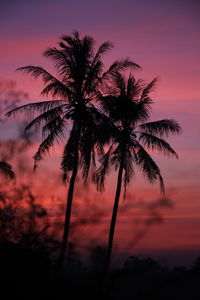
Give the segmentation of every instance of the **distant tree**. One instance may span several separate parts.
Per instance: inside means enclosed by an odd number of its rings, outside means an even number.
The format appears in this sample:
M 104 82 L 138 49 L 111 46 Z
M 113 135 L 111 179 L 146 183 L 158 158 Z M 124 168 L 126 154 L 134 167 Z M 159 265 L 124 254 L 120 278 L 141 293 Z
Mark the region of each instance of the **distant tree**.
M 150 97 L 150 93 L 154 88 L 157 82 L 156 78 L 146 86 L 142 80 L 135 80 L 134 75 L 129 75 L 128 80 L 119 72 L 114 72 L 112 75 L 111 89 L 109 91 L 110 94 L 101 98 L 100 102 L 102 109 L 112 121 L 114 125 L 112 134 L 113 141 L 109 149 L 100 160 L 101 165 L 95 173 L 92 180 L 97 184 L 98 189 L 104 189 L 105 177 L 109 172 L 112 165 L 118 173 L 117 185 L 109 234 L 105 266 L 105 273 L 108 270 L 112 251 L 114 234 L 122 183 L 124 183 L 124 194 L 126 191 L 126 186 L 131 180 L 134 174 L 134 164 L 140 168 L 147 179 L 151 184 L 159 179 L 161 190 L 164 191 L 164 185 L 160 170 L 156 163 L 148 153 L 145 148 L 152 150 L 157 150 L 171 156 L 178 158 L 177 154 L 163 138 L 171 133 L 176 134 L 180 133 L 181 129 L 178 123 L 171 119 L 165 119 L 153 122 L 140 123 L 149 119 L 151 107 L 153 102 Z
M 15 115 L 18 112 L 39 112 L 40 114 L 27 125 L 25 130 L 28 131 L 42 126 L 43 140 L 34 156 L 35 164 L 36 168 L 38 163 L 54 144 L 58 140 L 70 131 L 64 150 L 61 165 L 64 180 L 69 179 L 69 182 L 63 239 L 59 257 L 59 266 L 63 261 L 68 241 L 71 211 L 75 183 L 79 165 L 84 179 L 86 181 L 92 161 L 94 164 L 95 151 L 95 146 L 100 152 L 107 139 L 106 123 L 108 123 L 108 119 L 94 106 L 94 101 L 100 97 L 104 81 L 114 72 L 123 70 L 129 67 L 137 69 L 139 66 L 129 59 L 115 61 L 106 72 L 103 72 L 103 67 L 102 56 L 112 48 L 112 44 L 109 42 L 102 43 L 96 53 L 94 47 L 95 42 L 92 37 L 86 36 L 81 39 L 78 32 L 74 32 L 71 36 L 63 36 L 59 44 L 59 48 L 49 48 L 42 54 L 46 57 L 52 60 L 58 74 L 57 78 L 41 67 L 29 65 L 18 69 L 31 74 L 34 78 L 41 77 L 45 85 L 41 93 L 46 96 L 50 95 L 60 99 L 27 104 L 10 111 L 7 116 Z
M 17 86 L 15 81 L 11 80 L 1 80 L 0 83 L 0 122 L 5 121 L 5 112 L 9 110 L 9 109 L 13 109 L 15 107 L 20 104 L 21 101 L 26 99 L 27 101 L 28 95 L 28 94 L 22 91 L 17 89 Z
M 4 161 L 0 161 L 0 172 L 9 179 L 15 179 L 15 174 L 13 170 L 12 171 L 12 166 L 8 163 Z

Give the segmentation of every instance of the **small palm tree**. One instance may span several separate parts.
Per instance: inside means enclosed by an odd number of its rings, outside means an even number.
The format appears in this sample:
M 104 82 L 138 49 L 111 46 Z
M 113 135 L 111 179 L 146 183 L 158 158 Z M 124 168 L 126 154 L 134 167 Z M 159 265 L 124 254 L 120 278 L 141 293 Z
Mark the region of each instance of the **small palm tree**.
M 42 77 L 45 87 L 40 94 L 47 96 L 50 95 L 59 99 L 27 104 L 17 108 L 7 113 L 8 117 L 18 112 L 39 112 L 40 114 L 29 123 L 25 128 L 26 132 L 32 129 L 36 129 L 42 125 L 43 140 L 34 156 L 35 164 L 35 169 L 38 163 L 54 144 L 59 139 L 69 133 L 67 142 L 64 148 L 61 165 L 64 180 L 69 180 L 69 184 L 63 238 L 59 258 L 59 266 L 63 261 L 68 241 L 71 211 L 75 183 L 79 166 L 81 167 L 84 180 L 86 180 L 89 172 L 91 161 L 94 163 L 95 152 L 94 148 L 97 147 L 100 151 L 106 141 L 106 122 L 110 121 L 97 108 L 94 101 L 101 96 L 101 91 L 104 83 L 112 73 L 131 67 L 135 69 L 140 67 L 129 59 L 115 61 L 106 72 L 103 72 L 103 67 L 102 56 L 112 48 L 112 44 L 109 42 L 102 43 L 95 54 L 94 46 L 95 42 L 92 37 L 86 36 L 80 40 L 79 32 L 75 32 L 70 36 L 63 36 L 59 44 L 59 48 L 49 48 L 44 52 L 44 56 L 52 60 L 58 74 L 58 78 L 54 76 L 41 67 L 29 65 L 18 69 L 30 74 L 35 78 Z
M 109 172 L 111 166 L 114 166 L 118 173 L 117 185 L 111 221 L 108 242 L 105 266 L 105 272 L 107 272 L 109 267 L 112 251 L 114 234 L 122 183 L 124 184 L 124 191 L 126 191 L 126 187 L 134 174 L 134 164 L 140 168 L 147 179 L 151 183 L 159 180 L 161 189 L 164 193 L 164 185 L 160 170 L 156 163 L 148 153 L 145 148 L 152 150 L 157 150 L 174 157 L 178 158 L 177 154 L 163 138 L 171 133 L 176 135 L 182 130 L 176 121 L 170 119 L 166 119 L 153 122 L 140 123 L 149 120 L 151 107 L 153 102 L 149 95 L 155 86 L 157 82 L 156 78 L 147 85 L 141 80 L 136 81 L 131 74 L 127 80 L 119 71 L 112 74 L 112 82 L 111 86 L 112 90 L 112 94 L 101 98 L 100 103 L 103 110 L 110 118 L 113 122 L 112 143 L 108 151 L 100 159 L 100 166 L 94 174 L 93 180 L 97 185 L 98 189 L 103 190 L 104 186 L 105 177 Z

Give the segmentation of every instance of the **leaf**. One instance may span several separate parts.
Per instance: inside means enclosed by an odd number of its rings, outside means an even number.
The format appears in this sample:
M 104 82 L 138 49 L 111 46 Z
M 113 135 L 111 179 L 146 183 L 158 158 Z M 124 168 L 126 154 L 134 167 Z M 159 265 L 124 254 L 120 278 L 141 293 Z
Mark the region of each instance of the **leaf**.
M 61 105 L 66 104 L 66 101 L 62 100 L 48 100 L 50 101 L 45 101 L 32 103 L 26 104 L 13 109 L 6 113 L 6 116 L 9 117 L 12 115 L 15 116 L 16 113 L 23 113 L 27 112 L 34 113 L 35 111 L 43 113 L 46 112 L 51 109 Z
M 180 126 L 175 120 L 171 119 L 165 119 L 157 121 L 151 122 L 150 122 L 139 125 L 139 127 L 141 130 L 145 130 L 147 133 L 155 135 L 164 136 L 164 135 L 167 136 L 170 134 L 178 134 L 181 132 L 181 128 Z
M 178 158 L 178 155 L 177 154 L 168 143 L 164 140 L 155 136 L 144 132 L 140 132 L 139 137 L 139 141 L 142 141 L 144 145 L 150 149 L 154 150 L 155 149 L 159 151 L 161 151 L 165 154 L 169 155 L 174 156 L 177 158 Z

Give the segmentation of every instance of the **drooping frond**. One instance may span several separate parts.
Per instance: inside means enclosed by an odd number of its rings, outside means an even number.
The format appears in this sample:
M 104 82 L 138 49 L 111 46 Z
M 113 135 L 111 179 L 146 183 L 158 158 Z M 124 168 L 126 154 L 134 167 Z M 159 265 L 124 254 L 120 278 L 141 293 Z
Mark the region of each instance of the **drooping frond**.
M 65 104 L 58 106 L 44 112 L 34 119 L 28 124 L 27 124 L 25 128 L 25 132 L 27 132 L 33 129 L 36 130 L 41 126 L 44 122 L 49 121 L 53 119 L 58 116 L 60 116 L 63 112 L 63 107 L 65 107 Z
M 134 155 L 135 157 L 135 153 L 132 154 L 132 152 L 128 150 L 125 155 L 124 158 L 123 164 L 124 172 L 124 200 L 126 196 L 126 190 L 127 186 L 130 182 L 131 179 L 134 175 L 134 171 L 133 164 L 135 160 Z
M 33 158 L 34 158 L 34 168 L 35 170 L 38 166 L 38 162 L 43 159 L 43 157 L 49 150 L 54 144 L 55 140 L 56 141 L 58 142 L 60 137 L 63 133 L 63 131 L 65 124 L 64 120 L 58 117 L 57 119 L 56 117 L 56 122 L 55 126 L 52 126 L 52 129 L 49 134 L 43 141 L 40 145 L 38 149 Z
M 175 120 L 171 119 L 165 119 L 157 121 L 151 122 L 139 125 L 140 130 L 144 130 L 148 133 L 153 135 L 164 136 L 164 135 L 167 136 L 170 134 L 178 134 L 181 132 L 181 128 L 180 126 Z
M 160 184 L 161 191 L 164 192 L 164 185 L 162 177 L 159 168 L 155 162 L 151 157 L 139 143 L 138 144 L 138 150 L 136 154 L 136 162 L 137 164 L 141 169 L 146 177 L 150 182 L 151 183 L 156 182 L 154 181 L 159 180 Z
M 66 104 L 66 101 L 62 100 L 48 100 L 50 101 L 45 101 L 32 103 L 26 104 L 13 109 L 6 113 L 6 116 L 9 117 L 12 115 L 15 116 L 16 113 L 23 113 L 27 112 L 32 113 L 37 112 L 35 111 L 42 113 L 47 112 L 47 111 L 59 106 Z
M 80 141 L 81 155 L 80 162 L 81 162 L 82 174 L 84 181 L 86 181 L 88 176 L 91 162 L 91 158 L 93 158 L 93 153 L 95 142 L 94 133 L 92 129 L 93 128 L 85 128 L 85 131 L 84 129 L 83 134 Z M 95 161 L 92 159 L 93 164 L 95 165 Z
M 153 91 L 154 87 L 155 88 L 158 81 L 158 77 L 155 78 L 144 88 L 142 93 L 141 96 L 141 100 L 142 100 L 149 96 L 149 93 Z
M 148 148 L 153 150 L 157 150 L 162 152 L 167 155 L 173 156 L 177 158 L 178 158 L 178 156 L 177 154 L 168 143 L 164 140 L 160 138 L 155 136 L 148 133 L 142 132 L 140 132 L 139 135 L 139 141 L 143 141 L 141 142 Z
M 108 175 L 110 167 L 110 161 L 112 149 L 112 146 L 110 146 L 109 150 L 100 158 L 99 163 L 100 161 L 100 166 L 93 174 L 92 179 L 93 183 L 94 183 L 97 185 L 97 189 L 101 191 L 103 191 L 105 188 L 105 184 L 104 186 L 105 180 L 105 176 Z
M 94 106 L 90 104 L 87 108 L 84 120 L 83 128 L 82 133 L 80 140 L 81 164 L 83 177 L 86 181 L 90 168 L 90 164 L 92 161 L 94 168 L 96 164 L 94 157 L 94 151 L 97 151 L 97 153 L 104 153 L 103 150 L 104 145 L 109 143 L 111 141 L 112 137 L 111 131 L 114 132 L 113 124 L 109 118 L 100 111 Z
M 111 157 L 110 161 L 111 165 L 114 165 L 116 171 L 119 168 L 121 163 L 122 159 L 124 159 L 124 155 L 125 155 L 121 145 L 120 141 L 119 141 L 116 148 L 114 150 Z
M 14 171 L 12 170 L 12 166 L 8 163 L 4 161 L 0 161 L 0 172 L 9 179 L 13 180 L 16 177 Z
M 48 72 L 43 68 L 39 66 L 35 66 L 29 65 L 30 66 L 21 67 L 16 70 L 19 71 L 23 71 L 27 73 L 27 74 L 31 74 L 34 78 L 37 78 L 41 76 L 43 81 L 46 85 L 47 83 L 51 84 L 55 84 L 54 85 L 60 92 L 62 88 L 63 92 L 63 95 L 65 92 L 66 96 L 67 96 L 71 94 L 71 90 L 60 81 L 51 74 Z M 44 91 L 43 89 L 42 93 L 45 94 L 47 91 L 48 90 Z M 48 93 L 53 90 L 51 88 L 48 92 Z
M 137 112 L 135 120 L 136 121 L 135 123 L 143 121 L 145 121 L 149 118 L 151 110 L 151 107 L 153 102 L 151 98 L 147 97 L 145 98 L 144 98 L 138 102 L 137 100 Z
M 54 82 L 49 84 L 41 91 L 41 95 L 46 96 L 50 95 L 49 94 L 53 97 L 58 97 L 62 99 L 69 100 L 73 97 L 73 92 L 72 90 L 68 88 L 63 89 L 63 85 L 60 84 L 60 82 Z
M 76 67 L 74 59 L 71 52 L 68 47 L 61 42 L 60 45 L 61 48 L 64 48 L 64 50 L 62 49 L 58 49 L 54 47 L 47 48 L 43 53 L 44 56 L 53 60 L 55 67 L 57 70 L 59 75 L 63 80 L 67 82 L 73 74 Z
M 55 128 L 57 128 L 57 136 L 62 137 L 66 136 L 65 135 L 64 132 L 64 128 L 66 124 L 65 120 L 59 115 L 57 115 L 43 126 L 42 131 L 42 135 L 44 139 L 49 136 L 50 133 L 54 131 Z

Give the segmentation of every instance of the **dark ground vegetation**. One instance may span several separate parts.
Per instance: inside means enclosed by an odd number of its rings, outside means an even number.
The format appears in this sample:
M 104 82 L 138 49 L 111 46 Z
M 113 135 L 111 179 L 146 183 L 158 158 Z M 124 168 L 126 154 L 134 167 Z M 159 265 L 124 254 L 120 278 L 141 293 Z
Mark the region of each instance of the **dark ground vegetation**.
M 105 252 L 103 248 L 97 247 L 90 251 L 90 259 L 87 264 L 82 262 L 77 256 L 72 253 L 66 260 L 62 272 L 57 272 L 56 267 L 58 250 L 60 245 L 54 233 L 49 233 L 48 225 L 41 230 L 37 229 L 36 222 L 46 218 L 45 210 L 41 207 L 35 207 L 33 202 L 28 213 L 24 214 L 16 213 L 11 206 L 2 206 L 0 210 L 0 261 L 1 277 L 0 282 L 2 299 L 72 299 L 80 298 L 93 299 L 193 299 L 200 299 L 200 261 L 199 257 L 190 268 L 182 267 L 178 267 L 168 268 L 163 266 L 158 262 L 150 258 L 142 259 L 138 257 L 132 256 L 125 260 L 122 268 L 116 267 L 110 271 L 102 289 L 102 282 L 101 269 Z

